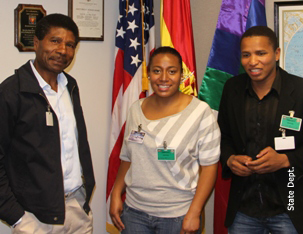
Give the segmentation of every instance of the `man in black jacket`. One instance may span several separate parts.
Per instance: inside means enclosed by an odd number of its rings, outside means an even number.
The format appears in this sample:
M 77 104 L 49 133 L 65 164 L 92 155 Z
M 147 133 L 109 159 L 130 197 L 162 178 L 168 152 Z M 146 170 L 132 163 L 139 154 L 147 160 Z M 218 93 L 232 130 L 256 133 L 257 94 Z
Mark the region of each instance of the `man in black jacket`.
M 257 26 L 249 29 L 244 33 L 241 39 L 241 61 L 246 73 L 232 78 L 227 81 L 224 88 L 220 105 L 218 120 L 222 135 L 221 144 L 221 157 L 223 177 L 232 177 L 229 199 L 225 223 L 231 234 L 246 233 L 303 233 L 302 213 L 303 205 L 303 132 L 300 123 L 303 116 L 303 79 L 287 73 L 276 65 L 280 55 L 280 51 L 275 34 L 272 30 L 264 26 Z
M 43 18 L 38 22 L 34 38 L 35 60 L 31 60 L 16 70 L 15 74 L 5 80 L 0 86 L 0 147 L 0 218 L 12 226 L 12 233 L 92 233 L 92 214 L 90 210 L 89 203 L 95 183 L 92 164 L 85 123 L 82 111 L 77 83 L 74 79 L 63 71 L 72 62 L 79 39 L 79 33 L 78 28 L 71 18 L 60 14 L 52 14 Z

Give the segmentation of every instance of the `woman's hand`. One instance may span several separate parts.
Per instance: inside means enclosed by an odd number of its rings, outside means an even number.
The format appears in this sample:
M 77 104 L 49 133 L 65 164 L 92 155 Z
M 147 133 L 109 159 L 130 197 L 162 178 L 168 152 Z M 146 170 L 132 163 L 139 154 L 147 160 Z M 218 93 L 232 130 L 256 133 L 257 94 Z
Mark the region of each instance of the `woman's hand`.
M 185 217 L 184 218 L 181 231 L 180 230 L 180 234 L 193 234 L 197 232 L 199 230 L 200 226 L 200 215 L 192 215 L 194 214 L 187 213 Z
M 195 233 L 199 230 L 200 224 L 200 217 L 203 210 L 205 204 L 212 191 L 213 188 L 216 180 L 217 170 L 217 163 L 214 164 L 206 166 L 200 166 L 200 174 L 198 182 L 198 184 L 195 195 L 187 213 L 184 218 L 181 231 L 180 234 L 190 234 Z
M 117 197 L 113 196 L 111 198 L 110 207 L 110 211 L 109 213 L 113 223 L 117 229 L 121 232 L 125 227 L 123 223 L 122 222 L 120 217 L 123 210 L 123 203 L 121 197 L 115 196 Z
M 112 192 L 111 196 L 110 209 L 109 213 L 113 223 L 117 229 L 121 232 L 125 227 L 121 220 L 120 216 L 121 216 L 123 209 L 123 203 L 121 197 L 121 196 L 125 190 L 126 186 L 125 182 L 124 181 L 125 176 L 129 168 L 130 168 L 131 162 L 129 162 L 121 160 L 120 166 L 117 175 L 115 183 Z

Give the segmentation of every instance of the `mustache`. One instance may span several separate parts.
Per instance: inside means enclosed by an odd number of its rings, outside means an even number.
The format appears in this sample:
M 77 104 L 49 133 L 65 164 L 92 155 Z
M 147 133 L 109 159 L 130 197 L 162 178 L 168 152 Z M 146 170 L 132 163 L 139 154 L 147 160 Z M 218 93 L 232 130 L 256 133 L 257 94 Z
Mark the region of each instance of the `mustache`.
M 65 56 L 52 56 L 48 59 L 53 60 L 57 62 L 64 63 L 66 64 L 67 62 L 67 60 Z

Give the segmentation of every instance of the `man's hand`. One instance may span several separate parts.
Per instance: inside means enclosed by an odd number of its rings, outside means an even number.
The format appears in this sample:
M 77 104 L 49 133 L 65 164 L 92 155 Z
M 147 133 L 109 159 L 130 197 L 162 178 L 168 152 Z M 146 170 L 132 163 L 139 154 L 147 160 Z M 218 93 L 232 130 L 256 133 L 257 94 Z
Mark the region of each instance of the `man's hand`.
M 274 149 L 270 147 L 267 147 L 261 151 L 260 152 L 257 156 L 257 159 L 253 161 L 250 161 L 246 163 L 247 167 L 255 173 L 260 174 L 269 173 L 274 172 L 282 168 L 286 168 L 290 166 L 290 164 L 288 158 L 286 154 L 278 154 Z
M 231 170 L 236 175 L 244 177 L 245 176 L 249 176 L 253 173 L 252 169 L 247 167 L 247 163 L 252 161 L 252 158 L 246 155 L 231 155 L 228 160 L 227 163 L 227 165 Z

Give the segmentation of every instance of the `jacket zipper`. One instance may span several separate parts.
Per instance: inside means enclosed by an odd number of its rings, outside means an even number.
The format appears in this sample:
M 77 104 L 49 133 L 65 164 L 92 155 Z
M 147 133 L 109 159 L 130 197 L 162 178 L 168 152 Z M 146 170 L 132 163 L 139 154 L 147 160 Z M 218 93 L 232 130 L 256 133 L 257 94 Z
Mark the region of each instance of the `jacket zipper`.
M 52 109 L 50 104 L 48 100 L 43 94 L 39 93 L 39 95 L 43 97 L 46 101 L 48 106 L 47 105 L 47 110 L 49 113 L 51 109 Z
M 47 98 L 41 93 L 38 94 L 41 96 L 46 100 L 47 104 L 47 110 L 49 113 L 52 108 Z M 64 186 L 64 182 L 63 183 L 62 182 L 63 187 L 64 201 L 65 199 Z M 63 171 L 62 172 L 62 176 L 63 182 L 64 180 Z M 56 112 L 52 113 L 55 114 L 56 118 L 58 119 L 55 113 Z M 59 124 L 58 126 L 58 130 L 60 133 L 59 127 Z M 59 140 L 60 138 L 60 134 L 59 132 Z M 61 154 L 60 157 L 61 159 Z M 61 148 L 61 146 L 59 147 Z M 61 153 L 61 149 L 60 150 Z M 62 167 L 61 168 L 62 170 Z

